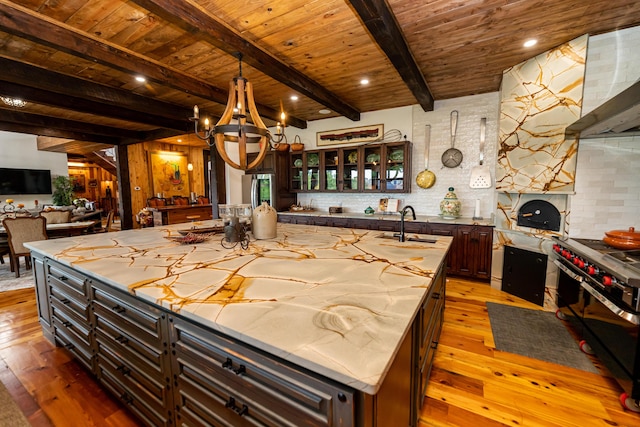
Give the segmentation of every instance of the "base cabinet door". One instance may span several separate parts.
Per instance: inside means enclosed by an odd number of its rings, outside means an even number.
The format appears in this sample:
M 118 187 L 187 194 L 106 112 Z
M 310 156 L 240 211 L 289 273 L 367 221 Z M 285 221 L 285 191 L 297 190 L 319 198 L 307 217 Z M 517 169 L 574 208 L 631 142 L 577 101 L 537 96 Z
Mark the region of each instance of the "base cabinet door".
M 177 318 L 172 318 L 173 330 L 172 345 L 174 356 L 174 390 L 178 425 L 211 426 L 320 426 L 354 426 L 354 392 L 349 388 L 315 376 L 279 362 L 248 347 L 232 341 L 212 331 Z
M 458 225 L 455 237 L 456 245 L 456 274 L 463 276 L 472 277 L 480 279 L 490 279 L 492 252 L 492 241 L 493 229 L 490 227 Z

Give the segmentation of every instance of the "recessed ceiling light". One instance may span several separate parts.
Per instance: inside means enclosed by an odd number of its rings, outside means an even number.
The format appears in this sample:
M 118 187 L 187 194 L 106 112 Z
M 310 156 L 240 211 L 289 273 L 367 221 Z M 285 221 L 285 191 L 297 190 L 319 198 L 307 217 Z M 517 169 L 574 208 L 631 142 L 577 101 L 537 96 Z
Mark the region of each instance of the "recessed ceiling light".
M 360 82 L 361 85 L 367 85 L 369 84 L 369 80 L 367 79 L 362 79 Z
M 146 82 L 146 78 L 142 76 L 136 76 L 135 79 L 136 81 L 141 82 L 141 83 Z
M 531 47 L 537 44 L 537 40 L 535 39 L 530 39 L 526 41 L 525 42 L 523 45 L 525 47 Z
M 182 139 L 177 139 L 177 142 L 180 143 L 182 142 Z
M 293 101 L 296 101 L 300 98 L 296 95 L 293 95 L 289 98 Z
M 322 114 L 330 114 L 331 112 L 330 110 L 326 109 L 323 109 L 319 110 L 319 113 Z

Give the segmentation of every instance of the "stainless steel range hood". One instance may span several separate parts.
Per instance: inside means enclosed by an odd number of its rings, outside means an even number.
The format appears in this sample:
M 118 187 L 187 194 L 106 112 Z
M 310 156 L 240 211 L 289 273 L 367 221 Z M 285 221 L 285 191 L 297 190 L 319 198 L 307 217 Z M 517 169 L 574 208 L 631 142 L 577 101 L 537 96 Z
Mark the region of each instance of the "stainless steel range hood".
M 566 128 L 565 133 L 565 137 L 578 137 L 581 139 L 629 136 L 640 135 L 640 80 L 631 86 L 581 118 Z

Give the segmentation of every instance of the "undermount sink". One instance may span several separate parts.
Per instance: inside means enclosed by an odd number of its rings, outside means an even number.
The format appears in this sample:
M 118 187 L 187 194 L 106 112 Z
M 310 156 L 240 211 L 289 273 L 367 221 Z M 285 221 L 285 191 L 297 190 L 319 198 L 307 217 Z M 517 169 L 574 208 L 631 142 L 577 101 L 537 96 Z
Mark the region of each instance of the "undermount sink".
M 432 238 L 425 238 L 417 236 L 418 235 L 405 234 L 405 241 L 421 242 L 426 243 L 436 243 L 438 239 Z M 399 241 L 400 233 L 384 233 L 375 237 L 378 238 L 394 240 Z

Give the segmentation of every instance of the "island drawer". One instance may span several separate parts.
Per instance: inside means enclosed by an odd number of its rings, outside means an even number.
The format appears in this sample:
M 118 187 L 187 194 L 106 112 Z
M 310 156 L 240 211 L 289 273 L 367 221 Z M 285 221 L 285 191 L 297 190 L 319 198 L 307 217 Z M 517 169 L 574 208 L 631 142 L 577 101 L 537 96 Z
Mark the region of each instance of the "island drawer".
M 157 412 L 144 401 L 139 399 L 135 391 L 131 390 L 126 383 L 119 380 L 106 370 L 100 368 L 99 378 L 102 385 L 114 395 L 118 397 L 146 426 L 153 427 L 168 427 L 173 426 L 173 418 L 165 411 Z
M 176 379 L 174 399 L 180 415 L 189 419 L 216 425 L 220 423 L 217 417 L 229 417 L 239 423 L 240 417 L 249 418 L 258 425 L 273 426 L 297 426 L 302 425 L 325 426 L 354 426 L 354 391 L 348 387 L 323 379 L 229 339 L 215 332 L 179 318 L 173 318 L 172 348 L 175 354 L 172 370 Z M 214 401 L 221 409 L 207 406 Z
M 145 372 L 147 375 L 160 378 L 169 370 L 165 365 L 163 352 L 155 348 L 163 346 L 162 342 L 153 347 L 148 346 L 145 342 L 138 340 L 136 336 L 127 333 L 117 327 L 108 321 L 101 319 L 97 314 L 96 319 L 96 340 L 99 354 L 105 349 L 121 356 L 122 360 L 126 360 L 134 368 L 138 371 Z
M 47 262 L 47 279 L 51 287 L 60 288 L 66 294 L 79 300 L 86 301 L 88 300 L 87 284 L 86 278 L 82 275 L 75 271 L 54 261 L 49 259 Z
M 53 310 L 62 311 L 66 312 L 73 317 L 76 323 L 91 323 L 91 315 L 89 302 L 85 300 L 79 300 L 76 294 L 70 294 L 66 292 L 66 289 L 54 286 L 50 286 L 50 302 Z
M 168 418 L 167 412 L 172 406 L 172 395 L 170 385 L 170 378 L 167 376 L 149 374 L 147 371 L 138 369 L 138 366 L 128 358 L 126 354 L 114 351 L 108 347 L 102 346 L 97 357 L 98 376 L 101 378 L 108 376 L 110 380 L 115 380 L 127 390 L 129 395 L 133 397 L 140 402 L 154 414 L 159 418 Z
M 90 370 L 93 371 L 94 351 L 91 341 L 90 332 L 81 324 L 74 323 L 69 319 L 64 312 L 54 312 L 52 319 L 52 324 L 54 332 L 54 339 L 58 345 L 65 348 L 69 351 L 83 364 Z
M 139 341 L 159 352 L 163 350 L 162 343 L 163 331 L 161 319 L 164 315 L 160 310 L 153 307 L 148 304 L 113 289 L 104 284 L 97 282 L 92 282 L 92 293 L 96 317 L 104 319 L 135 338 Z

